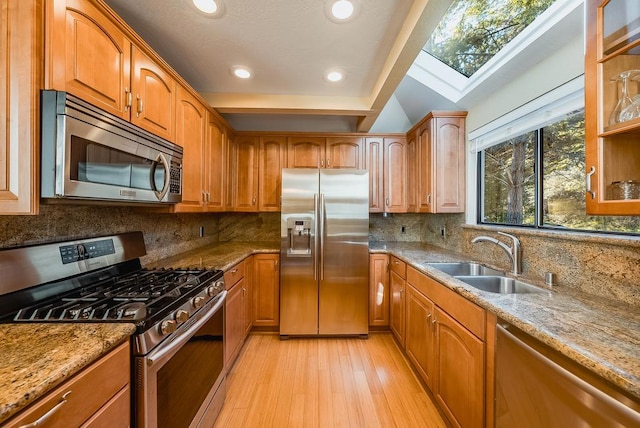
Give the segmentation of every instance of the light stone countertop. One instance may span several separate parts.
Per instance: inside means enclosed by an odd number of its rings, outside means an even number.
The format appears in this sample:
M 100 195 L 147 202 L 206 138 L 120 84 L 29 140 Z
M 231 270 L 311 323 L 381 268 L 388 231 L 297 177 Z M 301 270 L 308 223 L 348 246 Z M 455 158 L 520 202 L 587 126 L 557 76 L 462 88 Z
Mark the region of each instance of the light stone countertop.
M 479 290 L 427 265 L 428 262 L 470 261 L 459 254 L 448 252 L 437 247 L 419 243 L 387 242 L 370 243 L 370 253 L 387 253 L 396 256 L 423 273 L 437 280 L 454 291 L 512 324 L 576 362 L 606 379 L 640 399 L 640 315 L 635 307 L 624 303 L 582 293 L 566 287 L 556 287 L 547 293 L 515 294 L 498 294 Z M 544 287 L 542 283 L 530 278 L 520 278 L 527 282 Z
M 0 424 L 56 387 L 108 352 L 127 340 L 135 331 L 135 325 L 122 323 L 30 323 L 28 324 L 0 324 Z

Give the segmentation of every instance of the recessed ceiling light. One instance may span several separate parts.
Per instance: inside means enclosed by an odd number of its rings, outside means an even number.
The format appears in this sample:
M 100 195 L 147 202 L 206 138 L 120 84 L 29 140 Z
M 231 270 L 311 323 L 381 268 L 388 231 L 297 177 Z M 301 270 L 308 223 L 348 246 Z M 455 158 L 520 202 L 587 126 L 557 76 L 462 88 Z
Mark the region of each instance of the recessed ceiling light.
M 354 19 L 358 15 L 360 5 L 359 0 L 327 0 L 325 4 L 325 12 L 328 18 L 334 22 L 341 23 L 348 22 Z
M 338 82 L 344 79 L 345 74 L 342 70 L 333 69 L 328 71 L 325 75 L 325 79 L 329 82 L 334 83 Z
M 249 68 L 239 65 L 233 65 L 230 70 L 232 74 L 233 75 L 238 78 L 243 79 L 247 79 L 251 78 L 252 74 Z
M 201 12 L 205 14 L 210 17 L 218 17 L 222 15 L 224 10 L 224 6 L 221 0 L 192 0 L 194 6 Z

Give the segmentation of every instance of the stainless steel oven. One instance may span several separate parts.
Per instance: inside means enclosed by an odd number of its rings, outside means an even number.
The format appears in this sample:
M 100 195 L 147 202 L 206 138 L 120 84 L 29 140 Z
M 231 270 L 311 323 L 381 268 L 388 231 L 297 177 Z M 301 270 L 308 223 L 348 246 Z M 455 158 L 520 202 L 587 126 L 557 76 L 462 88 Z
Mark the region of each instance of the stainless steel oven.
M 224 303 L 227 291 L 223 291 L 198 312 L 198 316 L 181 325 L 179 329 L 147 355 L 136 357 L 136 418 L 138 427 L 211 427 L 221 408 L 225 398 L 224 367 Z

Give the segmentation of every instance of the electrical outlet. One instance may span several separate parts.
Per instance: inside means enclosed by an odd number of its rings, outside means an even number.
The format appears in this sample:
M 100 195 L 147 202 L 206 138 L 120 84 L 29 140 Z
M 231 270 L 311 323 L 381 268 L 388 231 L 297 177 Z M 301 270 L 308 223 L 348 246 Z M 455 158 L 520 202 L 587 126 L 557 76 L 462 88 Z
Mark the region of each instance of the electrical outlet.
M 406 233 L 406 226 L 402 225 L 404 226 L 401 226 L 401 233 L 404 233 L 402 234 Z
M 440 231 L 442 238 L 446 238 L 446 228 L 444 227 L 443 226 L 440 230 Z

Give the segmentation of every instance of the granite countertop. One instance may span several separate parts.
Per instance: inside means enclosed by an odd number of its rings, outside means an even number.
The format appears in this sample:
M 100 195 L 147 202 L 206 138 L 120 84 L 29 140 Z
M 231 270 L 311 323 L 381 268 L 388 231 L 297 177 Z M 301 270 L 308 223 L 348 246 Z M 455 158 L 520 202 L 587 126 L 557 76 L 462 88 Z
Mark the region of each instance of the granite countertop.
M 418 270 L 517 327 L 573 360 L 640 399 L 640 315 L 636 307 L 627 304 L 590 295 L 559 286 L 546 293 L 516 294 L 499 294 L 481 291 L 427 265 L 428 262 L 467 261 L 463 256 L 421 243 L 370 243 L 370 251 L 389 253 L 403 260 Z M 538 279 L 521 278 L 525 281 L 540 286 L 544 286 Z
M 0 324 L 0 424 L 29 405 L 103 355 L 128 339 L 135 331 L 135 325 L 120 323 L 62 324 L 40 323 L 30 324 Z

